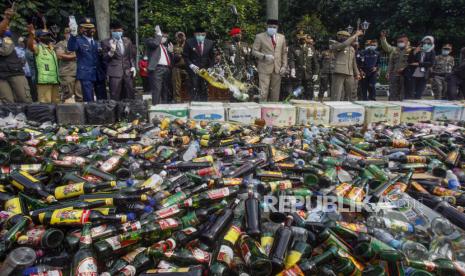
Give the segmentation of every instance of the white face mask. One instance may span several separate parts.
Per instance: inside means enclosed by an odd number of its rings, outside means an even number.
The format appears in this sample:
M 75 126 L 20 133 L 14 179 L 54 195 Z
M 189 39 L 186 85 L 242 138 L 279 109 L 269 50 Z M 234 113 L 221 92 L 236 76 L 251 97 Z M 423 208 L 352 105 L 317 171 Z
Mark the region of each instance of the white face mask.
M 161 42 L 163 44 L 165 44 L 167 41 L 168 40 L 167 37 L 162 37 Z
M 267 30 L 268 35 L 273 36 L 277 33 L 277 28 L 273 27 L 268 27 Z
M 397 47 L 403 49 L 401 48 L 405 48 L 405 46 L 406 46 L 404 42 L 399 42 L 401 43 L 397 43 Z

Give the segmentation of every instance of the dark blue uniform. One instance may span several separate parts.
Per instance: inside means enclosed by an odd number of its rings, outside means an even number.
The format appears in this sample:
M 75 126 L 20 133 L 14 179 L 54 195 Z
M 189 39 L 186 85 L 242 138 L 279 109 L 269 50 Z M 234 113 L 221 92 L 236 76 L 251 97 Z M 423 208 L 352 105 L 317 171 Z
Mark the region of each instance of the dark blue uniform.
M 99 52 L 99 42 L 95 40 L 91 43 L 83 36 L 71 36 L 68 42 L 68 50 L 76 52 L 77 60 L 77 69 L 76 78 L 80 81 L 82 89 L 83 100 L 87 102 L 94 100 L 94 90 L 98 100 L 107 99 L 105 84 L 105 74 L 104 69 Z
M 361 81 L 361 90 L 362 100 L 376 100 L 376 90 L 375 88 L 377 80 L 378 74 L 378 70 L 380 63 L 380 55 L 378 51 L 370 49 L 364 49 L 360 55 L 359 66 L 365 77 Z

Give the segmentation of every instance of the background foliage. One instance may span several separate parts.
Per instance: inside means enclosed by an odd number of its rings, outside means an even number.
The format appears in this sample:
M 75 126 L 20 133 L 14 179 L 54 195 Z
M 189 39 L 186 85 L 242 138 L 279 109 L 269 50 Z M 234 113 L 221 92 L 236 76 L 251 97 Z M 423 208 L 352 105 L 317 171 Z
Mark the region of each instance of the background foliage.
M 388 30 L 390 40 L 400 33 L 407 33 L 415 41 L 419 41 L 424 35 L 431 34 L 435 36 L 439 45 L 451 41 L 457 48 L 465 45 L 465 0 L 281 0 L 280 11 L 281 30 L 289 36 L 295 32 L 298 25 L 314 36 L 316 41 L 322 46 L 326 45 L 328 40 L 336 31 L 349 25 L 355 26 L 357 18 L 371 22 L 370 28 L 366 34 L 367 38 L 377 38 L 380 30 Z M 230 10 L 230 5 L 235 4 L 240 14 L 239 24 L 245 31 L 246 40 L 252 41 L 255 33 L 262 31 L 264 27 L 266 0 L 140 0 L 140 35 L 144 36 L 151 35 L 155 24 L 160 24 L 163 30 L 172 33 L 181 30 L 190 34 L 197 25 L 202 25 L 208 29 L 214 38 L 226 39 L 229 28 L 235 25 L 235 19 Z M 72 14 L 79 18 L 83 16 L 94 16 L 92 0 L 18 0 L 16 6 L 18 13 L 11 27 L 17 33 L 25 32 L 26 22 L 37 21 L 37 12 L 45 14 L 49 25 L 56 24 L 63 28 L 67 24 L 68 16 Z M 126 34 L 133 38 L 134 32 L 134 0 L 110 0 L 112 18 L 117 18 L 127 26 Z M 2 0 L 0 4 L 1 10 L 10 5 L 9 0 Z

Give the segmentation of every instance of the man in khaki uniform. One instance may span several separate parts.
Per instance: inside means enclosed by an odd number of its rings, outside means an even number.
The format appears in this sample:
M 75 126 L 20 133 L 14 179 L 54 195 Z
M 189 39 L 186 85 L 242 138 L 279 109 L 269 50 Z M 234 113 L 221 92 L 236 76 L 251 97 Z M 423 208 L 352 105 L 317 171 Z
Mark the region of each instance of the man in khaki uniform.
M 64 35 L 65 39 L 61 41 L 55 46 L 55 50 L 59 61 L 59 70 L 61 90 L 63 99 L 61 100 L 66 100 L 70 98 L 74 95 L 74 100 L 77 102 L 82 102 L 83 100 L 80 83 L 76 78 L 76 72 L 77 68 L 76 61 L 76 56 L 75 52 L 68 51 L 67 46 L 70 35 L 70 29 L 65 27 Z
M 445 44 L 442 48 L 441 55 L 436 56 L 435 60 L 435 64 L 433 65 L 432 72 L 432 88 L 435 99 L 447 99 L 447 77 L 451 74 L 454 67 L 455 63 L 454 57 L 449 54 L 452 52 L 452 44 Z
M 362 35 L 363 31 L 358 31 L 352 36 L 346 31 L 339 31 L 337 34 L 337 41 L 333 41 L 330 46 L 330 50 L 334 53 L 334 67 L 332 79 L 331 94 L 331 101 L 356 100 L 352 98 L 355 84 L 355 79 L 360 79 L 360 74 L 356 64 L 356 56 L 355 49 L 351 46 L 358 36 Z
M 187 67 L 185 62 L 182 56 L 185 43 L 186 37 L 185 33 L 180 31 L 175 34 L 176 39 L 176 43 L 173 48 L 174 64 L 172 71 L 172 82 L 173 88 L 174 100 L 178 103 L 182 101 L 181 97 L 183 85 L 187 80 L 189 76 L 187 71 Z
M 257 60 L 258 65 L 259 83 L 261 93 L 260 97 L 261 101 L 279 101 L 281 81 L 281 77 L 286 73 L 286 69 L 288 65 L 287 50 L 286 41 L 284 35 L 277 33 L 278 27 L 278 20 L 267 20 L 267 31 L 256 35 L 252 50 L 252 54 Z
M 402 101 L 403 99 L 412 97 L 412 95 L 405 95 L 405 91 L 409 91 L 408 87 L 410 80 L 410 76 L 404 75 L 404 70 L 408 65 L 408 57 L 412 49 L 410 46 L 408 38 L 406 35 L 400 35 L 397 39 L 397 47 L 391 46 L 387 41 L 385 32 L 381 32 L 381 45 L 384 51 L 389 54 L 388 68 L 386 77 L 389 81 L 389 101 Z
M 4 14 L 3 20 L 0 23 L 0 103 L 30 103 L 32 100 L 29 91 L 29 87 L 23 71 L 23 63 L 17 55 L 15 50 L 15 46 L 11 38 L 3 35 L 8 28 L 10 21 L 14 13 L 12 9 L 7 9 Z

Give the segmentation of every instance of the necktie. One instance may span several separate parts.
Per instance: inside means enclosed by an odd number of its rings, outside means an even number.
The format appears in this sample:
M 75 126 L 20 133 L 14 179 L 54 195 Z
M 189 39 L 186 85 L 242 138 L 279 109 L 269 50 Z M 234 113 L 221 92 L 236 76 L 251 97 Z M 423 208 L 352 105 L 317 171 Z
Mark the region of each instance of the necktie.
M 199 43 L 198 46 L 199 55 L 202 56 L 203 52 L 203 44 L 201 43 Z
M 276 46 L 276 42 L 274 36 L 271 36 L 271 39 L 273 47 L 274 49 Z
M 164 46 L 161 46 L 163 52 L 165 56 L 167 63 L 168 66 L 170 66 L 170 60 L 168 55 Z

